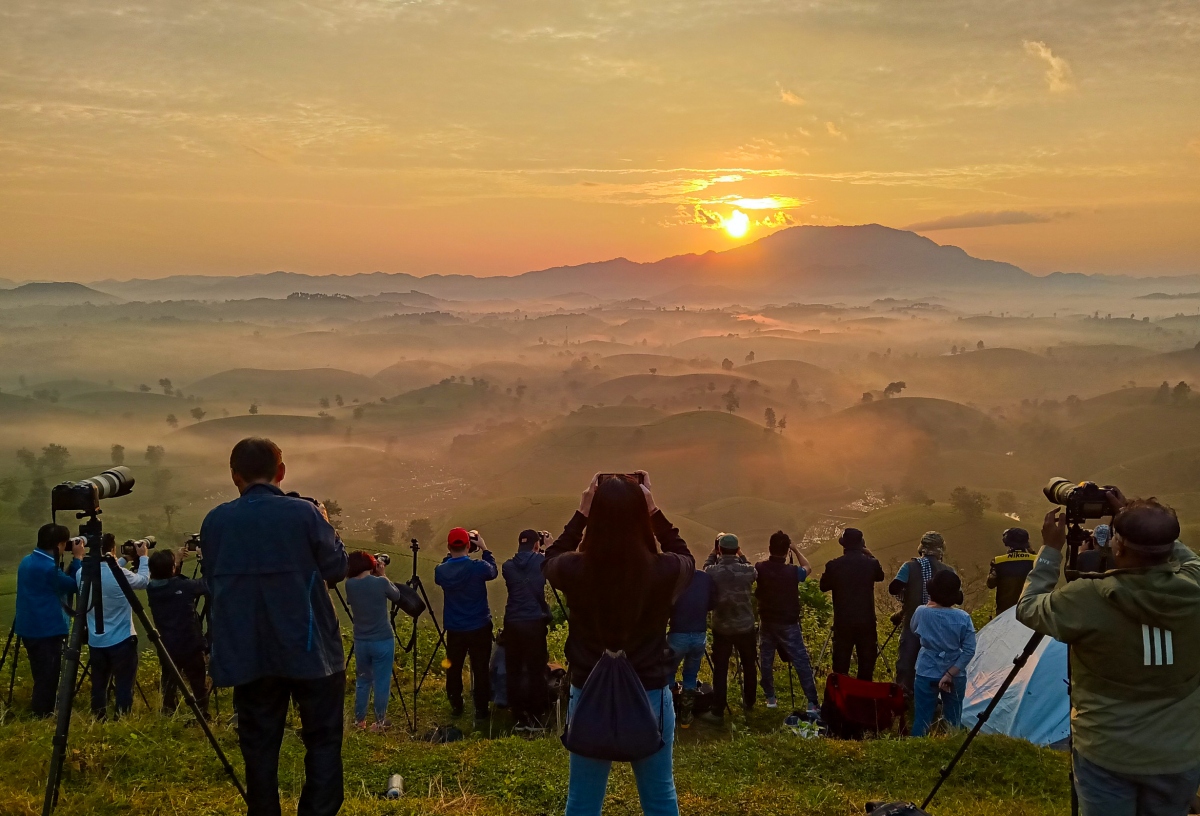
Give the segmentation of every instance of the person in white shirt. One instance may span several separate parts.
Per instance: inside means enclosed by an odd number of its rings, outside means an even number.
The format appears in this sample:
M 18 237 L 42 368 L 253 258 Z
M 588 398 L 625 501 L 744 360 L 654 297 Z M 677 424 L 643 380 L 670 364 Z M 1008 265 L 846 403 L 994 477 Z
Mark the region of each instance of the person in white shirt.
M 95 718 L 104 719 L 107 713 L 107 689 L 111 678 L 115 688 L 115 714 L 119 716 L 131 711 L 133 703 L 133 692 L 138 662 L 138 640 L 131 607 L 109 566 L 103 562 L 100 566 L 100 590 L 104 633 L 97 634 L 94 601 L 89 604 L 88 619 L 88 638 L 92 684 L 91 693 L 91 708 Z M 133 590 L 144 589 L 149 585 L 149 561 L 144 541 L 136 544 L 137 560 L 137 573 L 126 571 L 125 576 Z M 115 539 L 104 536 L 105 555 L 111 555 L 115 547 Z M 83 569 L 77 575 L 78 584 L 82 585 Z

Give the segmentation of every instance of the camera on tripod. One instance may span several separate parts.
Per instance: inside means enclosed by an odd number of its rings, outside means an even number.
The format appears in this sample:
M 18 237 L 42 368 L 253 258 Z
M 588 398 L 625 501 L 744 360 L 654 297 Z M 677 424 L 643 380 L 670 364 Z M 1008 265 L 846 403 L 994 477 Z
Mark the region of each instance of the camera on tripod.
M 64 482 L 54 486 L 51 491 L 51 508 L 54 513 L 61 511 L 73 511 L 94 515 L 99 513 L 99 504 L 101 500 L 130 494 L 136 481 L 127 467 L 116 467 L 79 482 Z
M 1043 489 L 1043 493 L 1050 502 L 1064 506 L 1067 524 L 1081 524 L 1087 520 L 1098 519 L 1113 513 L 1109 499 L 1108 492 L 1116 488 L 1112 486 L 1102 486 L 1090 481 L 1075 483 L 1061 477 L 1054 477 Z
M 127 561 L 132 561 L 137 558 L 137 549 L 138 545 L 144 545 L 147 550 L 153 550 L 156 546 L 156 538 L 153 536 L 146 536 L 145 538 L 136 540 L 127 540 L 123 543 L 121 548 L 122 554 Z

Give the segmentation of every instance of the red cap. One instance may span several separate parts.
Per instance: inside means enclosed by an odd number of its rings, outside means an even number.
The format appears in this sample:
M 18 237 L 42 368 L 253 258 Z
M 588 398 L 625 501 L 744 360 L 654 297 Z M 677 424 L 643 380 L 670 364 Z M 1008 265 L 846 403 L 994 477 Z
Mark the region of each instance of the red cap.
M 448 535 L 448 546 L 458 548 L 469 546 L 470 542 L 469 534 L 467 530 L 460 527 L 451 529 Z

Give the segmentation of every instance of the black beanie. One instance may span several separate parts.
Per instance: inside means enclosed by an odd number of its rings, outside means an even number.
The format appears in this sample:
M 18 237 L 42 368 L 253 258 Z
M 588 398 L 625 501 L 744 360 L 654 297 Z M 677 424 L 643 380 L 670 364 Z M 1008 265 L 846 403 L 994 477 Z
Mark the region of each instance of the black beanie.
M 769 553 L 773 556 L 786 556 L 792 543 L 790 537 L 784 531 L 778 531 L 770 536 L 769 545 Z
M 962 590 L 961 580 L 955 572 L 947 569 L 936 573 L 927 585 L 927 593 L 932 600 L 941 606 L 948 607 L 962 604 L 964 600 Z
M 864 535 L 860 529 L 848 527 L 843 530 L 839 540 L 840 545 L 845 549 L 859 549 L 865 546 Z

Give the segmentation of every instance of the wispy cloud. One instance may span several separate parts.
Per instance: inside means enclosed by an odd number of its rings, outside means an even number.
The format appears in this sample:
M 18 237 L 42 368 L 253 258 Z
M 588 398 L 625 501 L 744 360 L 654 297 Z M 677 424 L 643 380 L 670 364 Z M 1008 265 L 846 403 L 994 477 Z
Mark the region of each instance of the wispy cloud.
M 925 232 L 943 230 L 992 227 L 997 226 L 1046 223 L 1071 216 L 1069 212 L 1047 213 L 1039 213 L 1009 210 L 1011 211 L 980 211 L 948 216 L 908 225 L 906 229 L 915 232 Z
M 780 101 L 784 104 L 798 107 L 807 104 L 805 100 L 790 90 L 779 87 Z
M 831 121 L 827 121 L 825 124 L 827 132 L 830 136 L 845 140 L 846 138 L 845 134 L 839 129 L 835 123 Z
M 1061 93 L 1073 90 L 1075 86 L 1072 70 L 1069 64 L 1065 59 L 1054 54 L 1049 46 L 1044 41 L 1035 41 L 1025 40 L 1024 49 L 1027 54 L 1045 62 L 1047 67 L 1045 77 L 1049 90 L 1053 93 Z

